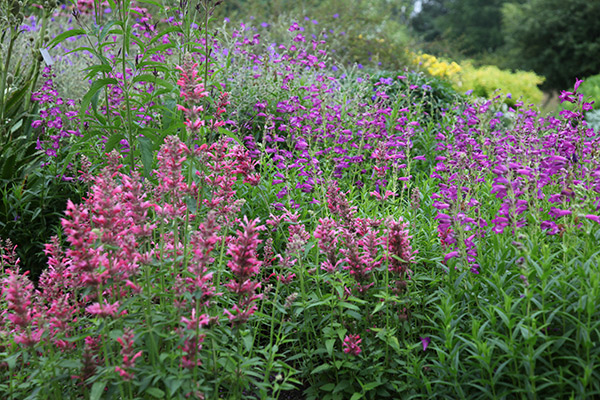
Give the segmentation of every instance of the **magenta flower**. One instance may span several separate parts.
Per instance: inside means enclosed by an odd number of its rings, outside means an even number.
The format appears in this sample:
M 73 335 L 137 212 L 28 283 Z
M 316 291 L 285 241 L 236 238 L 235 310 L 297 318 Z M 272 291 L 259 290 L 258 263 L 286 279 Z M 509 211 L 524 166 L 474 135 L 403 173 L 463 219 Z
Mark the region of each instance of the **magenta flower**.
M 408 272 L 410 264 L 414 263 L 414 257 L 417 251 L 412 249 L 410 241 L 411 237 L 408 231 L 408 223 L 404 222 L 401 217 L 397 222 L 391 219 L 386 221 L 387 229 L 387 248 L 388 254 L 387 258 L 389 263 L 389 270 L 398 275 L 400 279 L 403 279 Z
M 444 256 L 444 262 L 446 262 L 452 258 L 454 258 L 458 257 L 460 253 L 457 251 L 452 251 L 448 253 Z
M 347 335 L 344 340 L 343 350 L 345 354 L 350 354 L 354 356 L 358 356 L 362 351 L 359 345 L 362 341 L 359 334 L 355 335 Z
M 31 281 L 27 278 L 26 274 L 20 274 L 17 266 L 16 272 L 11 269 L 6 270 L 8 277 L 4 278 L 2 292 L 8 304 L 8 310 L 13 312 L 8 315 L 8 319 L 15 325 L 18 330 L 24 330 L 31 325 L 33 319 L 30 307 L 32 302 L 31 300 L 33 288 Z
M 105 300 L 103 304 L 97 303 L 99 302 L 94 303 L 86 308 L 86 312 L 101 318 L 111 317 L 115 317 L 118 311 L 119 305 L 118 301 L 112 304 L 110 304 Z
M 259 272 L 262 262 L 257 259 L 257 246 L 261 242 L 258 238 L 260 230 L 264 230 L 264 226 L 257 226 L 259 219 L 249 221 L 245 215 L 241 227 L 243 229 L 236 232 L 237 236 L 229 246 L 227 253 L 232 259 L 227 264 L 238 281 L 241 284 L 251 277 Z
M 130 328 L 126 328 L 124 333 L 122 337 L 117 338 L 117 340 L 122 347 L 121 354 L 123 358 L 122 365 L 115 367 L 115 371 L 126 381 L 131 380 L 134 376 L 131 370 L 134 367 L 136 359 L 142 356 L 142 350 L 134 354 L 134 333 Z
M 190 330 L 194 330 L 205 327 L 209 324 L 209 316 L 206 314 L 202 314 L 196 317 L 196 310 L 192 309 L 191 315 L 190 319 L 182 317 L 180 322 L 186 325 L 186 329 Z
M 263 296 L 255 293 L 261 286 L 260 282 L 255 282 L 251 280 L 253 276 L 259 273 L 262 262 L 258 260 L 257 248 L 261 240 L 258 239 L 259 231 L 266 229 L 261 225 L 257 226 L 259 219 L 249 221 L 245 215 L 240 229 L 236 233 L 236 237 L 232 238 L 227 253 L 232 258 L 227 264 L 233 273 L 234 279 L 225 285 L 231 292 L 238 295 L 238 302 L 234 305 L 232 311 L 224 310 L 224 314 L 228 316 L 233 325 L 239 325 L 245 323 L 251 315 L 253 315 L 257 308 L 254 302 Z
M 420 337 L 423 348 L 423 351 L 427 351 L 426 350 L 429 345 L 431 341 L 431 338 L 429 337 Z
M 595 215 L 587 214 L 589 215 L 584 215 L 583 217 L 590 220 L 600 224 L 600 216 L 596 215 Z
M 555 218 L 559 218 L 567 215 L 571 215 L 572 213 L 573 212 L 569 210 L 565 210 L 554 207 L 551 207 L 550 212 L 549 210 L 549 215 Z

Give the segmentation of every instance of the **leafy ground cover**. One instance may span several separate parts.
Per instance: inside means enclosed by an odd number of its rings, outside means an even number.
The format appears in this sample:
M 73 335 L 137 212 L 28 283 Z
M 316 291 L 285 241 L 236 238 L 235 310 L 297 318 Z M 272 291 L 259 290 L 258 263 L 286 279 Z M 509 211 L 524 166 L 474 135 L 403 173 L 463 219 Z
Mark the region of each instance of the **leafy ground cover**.
M 298 398 L 321 399 L 436 398 L 594 398 L 600 395 L 598 364 L 600 273 L 598 265 L 600 166 L 598 135 L 582 116 L 593 107 L 578 92 L 580 81 L 560 99 L 574 105 L 556 117 L 545 117 L 518 102 L 509 108 L 503 98 L 480 99 L 456 93 L 447 82 L 406 70 L 375 70 L 335 63 L 327 43 L 337 30 L 317 32 L 313 20 L 232 23 L 226 20 L 216 35 L 209 15 L 217 4 L 207 1 L 168 8 L 149 1 L 140 6 L 110 1 L 73 10 L 75 27 L 58 34 L 47 46 L 55 58 L 78 46 L 84 48 L 66 57 L 86 57 L 86 93 L 72 101 L 58 93 L 59 66 L 47 67 L 31 99 L 39 107 L 31 122 L 43 170 L 83 197 L 68 201 L 56 235 L 45 246 L 47 261 L 35 286 L 21 268 L 14 244 L 5 240 L 1 259 L 0 390 L 4 398 L 125 398 Z M 52 18 L 70 18 L 66 7 Z

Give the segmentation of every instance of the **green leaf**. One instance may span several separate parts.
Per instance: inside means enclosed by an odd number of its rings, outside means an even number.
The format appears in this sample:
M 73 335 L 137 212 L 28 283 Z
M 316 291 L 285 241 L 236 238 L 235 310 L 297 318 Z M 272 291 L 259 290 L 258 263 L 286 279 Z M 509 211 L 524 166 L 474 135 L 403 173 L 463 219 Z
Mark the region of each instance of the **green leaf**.
M 59 362 L 58 365 L 65 368 L 81 368 L 82 364 L 83 363 L 79 360 L 75 360 L 67 359 Z
M 7 116 L 13 119 L 17 116 L 15 115 L 23 105 L 22 101 L 29 89 L 29 85 L 31 81 L 23 82 L 22 87 L 10 93 L 6 100 L 5 105 L 5 117 Z
M 106 381 L 95 381 L 93 385 L 90 394 L 90 400 L 100 400 L 101 397 L 103 393 L 107 383 Z
M 162 51 L 170 49 L 175 47 L 175 45 L 171 43 L 167 44 L 165 44 L 159 45 L 153 48 L 147 50 L 147 54 L 153 54 L 158 53 Z
M 340 302 L 339 304 L 343 307 L 354 311 L 359 312 L 360 310 L 361 309 L 357 306 L 353 304 L 346 302 Z
M 52 49 L 53 48 L 66 39 L 75 36 L 81 35 L 85 35 L 86 31 L 80 28 L 75 28 L 77 29 L 72 29 L 62 33 L 57 36 L 51 41 L 50 42 L 47 47 L 48 49 Z
M 138 3 L 144 3 L 151 4 L 157 7 L 162 8 L 162 4 L 155 0 L 138 0 Z
M 335 383 L 329 383 L 320 387 L 321 390 L 329 392 L 333 390 L 335 387 Z
M 350 399 L 351 400 L 358 400 L 363 398 L 365 396 L 361 393 L 359 392 L 355 392 L 357 393 L 354 393 Z
M 247 331 L 244 337 L 243 335 L 243 340 L 246 351 L 250 353 L 252 349 L 253 341 L 253 336 L 248 332 Z
M 326 348 L 329 355 L 331 357 L 333 353 L 333 348 L 335 344 L 336 340 L 334 339 L 330 339 L 325 342 L 325 344 Z
M 327 371 L 331 369 L 331 365 L 328 363 L 326 363 L 319 366 L 312 370 L 311 374 L 316 374 Z M 333 390 L 333 387 L 332 388 Z
M 219 133 L 222 135 L 224 135 L 231 138 L 237 142 L 238 144 L 243 146 L 243 144 L 239 139 L 236 134 L 222 127 L 219 127 Z
M 399 355 L 400 353 L 400 348 L 398 339 L 394 336 L 389 336 L 386 341 L 390 347 L 395 350 Z
M 165 385 L 169 391 L 170 395 L 170 396 L 174 396 L 177 391 L 181 386 L 184 382 L 180 379 L 176 379 L 169 377 L 164 380 L 165 384 Z
M 181 386 L 184 382 L 180 379 L 176 379 L 169 377 L 164 380 L 165 384 L 165 385 L 169 391 L 170 395 L 170 396 L 174 396 L 177 391 Z
M 98 42 L 101 43 L 103 42 L 106 37 L 110 32 L 110 29 L 118 22 L 116 21 L 111 21 L 104 26 L 103 26 L 99 36 L 98 37 Z
M 110 84 L 118 85 L 118 81 L 114 78 L 104 78 L 95 81 L 91 86 L 87 93 L 83 97 L 81 105 L 80 110 L 82 114 L 86 111 L 94 95 L 102 88 Z
M 147 393 L 154 397 L 155 398 L 159 398 L 161 399 L 165 397 L 165 392 L 160 389 L 153 387 L 146 389 L 145 393 Z
M 84 78 L 85 79 L 92 79 L 101 72 L 108 73 L 112 72 L 112 66 L 111 66 L 107 64 L 100 64 L 96 65 L 93 65 L 82 70 L 84 71 L 88 71 L 88 72 Z
M 143 167 L 145 176 L 149 176 L 151 172 L 153 164 L 154 156 L 154 149 L 153 142 L 148 138 L 141 135 L 138 139 L 140 145 L 140 149 Z
M 119 144 L 122 139 L 126 139 L 124 135 L 120 133 L 111 136 L 107 141 L 105 145 L 105 153 L 109 153 Z
M 346 310 L 345 314 L 350 316 L 359 321 L 363 320 L 363 316 L 358 312 L 351 310 Z
M 369 382 L 363 386 L 364 391 L 367 392 L 372 390 L 383 384 L 380 382 Z
M 22 353 L 15 353 L 8 357 L 7 357 L 4 359 L 7 364 L 8 364 L 9 370 L 13 370 L 15 368 L 17 359 L 18 359 L 21 354 Z
M 378 303 L 372 313 L 372 315 L 373 315 L 379 312 L 386 304 L 386 303 L 382 301 Z
M 137 76 L 132 79 L 132 83 L 143 82 L 147 82 L 159 84 L 169 90 L 172 90 L 174 87 L 174 85 L 167 81 L 161 78 L 156 77 L 152 74 L 142 74 Z
M 114 329 L 109 332 L 109 337 L 114 340 L 117 340 L 118 338 L 123 336 L 123 330 L 119 329 Z
M 160 35 L 156 35 L 155 37 L 150 40 L 149 45 L 151 45 L 156 42 L 160 40 L 165 36 L 163 35 L 167 35 L 172 32 L 179 33 L 183 33 L 183 32 L 180 26 L 171 26 L 163 30 L 162 30 Z

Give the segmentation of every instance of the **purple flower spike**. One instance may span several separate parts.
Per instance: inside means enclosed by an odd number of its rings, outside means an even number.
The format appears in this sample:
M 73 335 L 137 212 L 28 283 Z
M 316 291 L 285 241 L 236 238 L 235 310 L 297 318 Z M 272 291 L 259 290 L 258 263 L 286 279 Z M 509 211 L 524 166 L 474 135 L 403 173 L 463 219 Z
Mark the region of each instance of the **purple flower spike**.
M 452 251 L 448 253 L 444 256 L 444 260 L 446 263 L 449 259 L 458 257 L 459 256 L 459 252 L 457 251 Z
M 423 351 L 427 351 L 426 350 L 429 345 L 431 341 L 431 338 L 429 337 L 420 337 L 423 348 Z

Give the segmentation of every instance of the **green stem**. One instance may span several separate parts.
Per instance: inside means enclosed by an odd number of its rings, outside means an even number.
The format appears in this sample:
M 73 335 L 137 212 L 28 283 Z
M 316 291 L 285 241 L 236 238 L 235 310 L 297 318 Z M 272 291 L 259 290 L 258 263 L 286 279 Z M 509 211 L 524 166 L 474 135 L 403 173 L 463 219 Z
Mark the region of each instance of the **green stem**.
M 30 85 L 29 93 L 25 99 L 25 110 L 28 110 L 31 100 L 31 96 L 33 92 L 36 88 L 37 82 L 39 76 L 40 62 L 39 55 L 39 51 L 42 46 L 46 32 L 47 28 L 47 23 L 49 12 L 45 11 L 42 20 L 42 26 L 40 32 L 40 37 L 35 48 L 34 53 L 34 62 L 32 78 L 33 79 Z
M 210 49 L 208 41 L 209 33 L 208 34 L 209 14 L 209 7 L 207 3 L 205 10 L 204 32 L 205 34 L 205 61 L 204 82 L 206 90 L 208 90 L 208 79 L 209 61 Z
M 122 7 L 121 9 L 123 28 L 122 63 L 123 94 L 125 99 L 127 118 L 127 129 L 129 145 L 129 151 L 131 167 L 132 173 L 135 167 L 134 150 L 134 134 L 129 92 L 128 94 L 129 86 L 127 82 L 126 67 L 126 45 L 129 40 L 129 32 L 128 28 L 129 18 L 126 8 Z M 108 107 L 107 109 L 107 115 L 108 113 Z
M 3 67 L 2 76 L 0 82 L 0 121 L 3 125 L 5 122 L 5 101 L 6 83 L 8 75 L 8 71 L 10 67 L 10 62 L 14 45 L 16 38 L 16 34 L 14 30 L 11 31 L 8 50 L 6 54 L 5 63 Z

